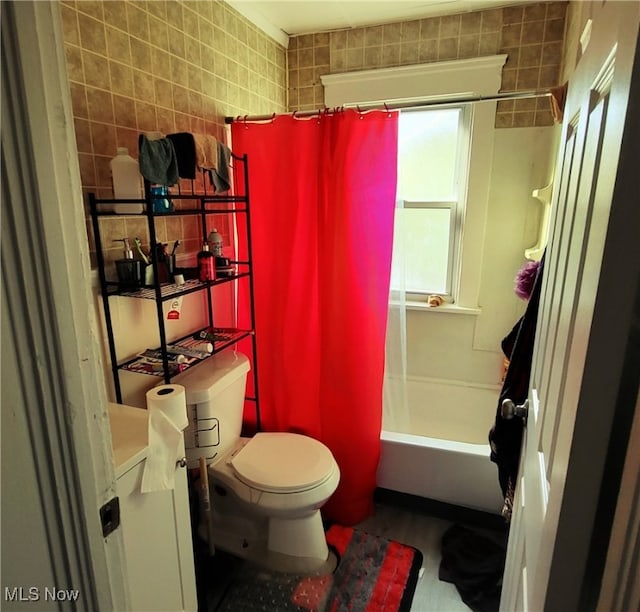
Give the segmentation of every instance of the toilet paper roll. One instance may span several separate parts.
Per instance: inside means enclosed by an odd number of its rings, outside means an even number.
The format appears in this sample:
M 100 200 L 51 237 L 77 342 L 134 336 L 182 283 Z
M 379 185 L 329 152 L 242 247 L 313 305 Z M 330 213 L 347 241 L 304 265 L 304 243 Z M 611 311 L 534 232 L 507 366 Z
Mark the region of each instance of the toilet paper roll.
M 182 439 L 182 431 L 188 424 L 185 389 L 180 385 L 162 385 L 149 390 L 146 395 L 148 414 L 148 444 L 147 453 L 141 486 L 141 493 L 175 489 L 175 481 L 176 463 Z
M 183 274 L 178 274 L 174 275 L 174 283 L 177 285 L 184 285 L 185 283 L 185 279 Z
M 186 404 L 186 392 L 183 386 L 175 384 L 166 384 L 155 387 L 146 393 L 147 407 L 151 414 L 154 411 L 159 410 L 163 411 L 170 420 L 181 430 L 185 429 L 189 423 L 187 415 Z M 177 361 L 179 363 L 185 362 L 186 358 L 181 354 Z

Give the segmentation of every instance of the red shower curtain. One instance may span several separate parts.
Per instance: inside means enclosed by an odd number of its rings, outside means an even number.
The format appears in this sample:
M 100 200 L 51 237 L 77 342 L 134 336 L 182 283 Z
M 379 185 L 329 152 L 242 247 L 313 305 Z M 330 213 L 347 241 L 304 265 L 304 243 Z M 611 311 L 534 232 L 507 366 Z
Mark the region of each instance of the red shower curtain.
M 262 429 L 266 431 L 302 432 L 327 444 L 342 470 L 339 488 L 323 510 L 324 517 L 345 524 L 357 523 L 372 512 L 380 445 L 384 356 L 397 170 L 397 112 L 358 112 L 350 110 L 303 119 L 284 114 L 267 123 L 241 122 L 232 123 L 232 147 L 235 154 L 247 154 L 250 181 L 251 223 L 254 270 L 254 291 Z

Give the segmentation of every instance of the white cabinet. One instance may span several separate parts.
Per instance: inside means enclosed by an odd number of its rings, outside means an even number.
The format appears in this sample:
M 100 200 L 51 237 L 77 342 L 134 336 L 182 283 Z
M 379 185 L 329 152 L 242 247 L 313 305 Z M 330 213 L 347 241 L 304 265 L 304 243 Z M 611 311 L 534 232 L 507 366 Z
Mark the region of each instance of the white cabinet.
M 116 489 L 120 505 L 120 519 L 124 542 L 127 575 L 129 581 L 132 612 L 160 612 L 197 611 L 197 602 L 186 469 L 176 464 L 175 489 L 141 494 L 141 482 L 145 464 L 147 447 L 146 430 L 147 411 L 111 404 L 112 437 L 117 479 Z M 184 447 L 182 442 L 180 452 L 178 459 L 184 456 Z

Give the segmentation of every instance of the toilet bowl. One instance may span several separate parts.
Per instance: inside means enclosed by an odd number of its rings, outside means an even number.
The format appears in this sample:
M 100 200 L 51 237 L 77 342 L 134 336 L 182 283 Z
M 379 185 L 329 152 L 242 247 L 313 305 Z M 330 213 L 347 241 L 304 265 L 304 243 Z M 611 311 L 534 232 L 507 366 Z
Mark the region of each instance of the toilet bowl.
M 229 350 L 214 356 L 179 377 L 175 382 L 185 386 L 189 426 L 185 432 L 185 445 L 189 467 L 197 467 L 201 456 L 206 458 L 211 506 L 210 513 L 202 513 L 198 534 L 204 539 L 212 539 L 213 546 L 241 557 L 285 571 L 313 571 L 326 563 L 329 557 L 321 516 L 320 509 L 336 489 L 340 478 L 339 468 L 329 449 L 319 441 L 305 435 L 282 432 L 261 432 L 250 438 L 240 437 L 248 360 L 244 355 Z

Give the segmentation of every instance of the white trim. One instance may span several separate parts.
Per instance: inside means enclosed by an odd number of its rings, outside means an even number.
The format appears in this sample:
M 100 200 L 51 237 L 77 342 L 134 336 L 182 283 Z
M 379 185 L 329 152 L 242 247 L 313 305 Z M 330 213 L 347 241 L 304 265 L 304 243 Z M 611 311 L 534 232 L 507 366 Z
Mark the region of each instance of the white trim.
M 438 62 L 407 66 L 324 75 L 320 77 L 325 90 L 325 105 L 329 107 L 341 106 L 346 104 L 433 100 L 445 98 L 455 102 L 456 98 L 476 96 L 480 97 L 498 94 L 501 84 L 502 68 L 508 55 L 498 55 L 472 59 Z
M 286 32 L 269 21 L 264 15 L 241 0 L 227 0 L 228 4 L 257 27 L 286 49 L 288 49 L 290 37 Z
M 81 609 L 126 610 L 128 601 L 121 529 L 103 538 L 98 508 L 116 494 L 98 326 L 91 306 L 90 267 L 81 184 L 58 2 L 5 2 L 2 8 L 2 74 L 3 234 L 2 247 L 3 293 L 2 326 L 9 337 L 3 343 L 3 373 L 7 350 L 19 377 L 3 381 L 3 437 L 5 406 L 20 414 L 29 433 L 28 443 L 17 449 L 26 470 L 32 465 L 38 480 L 30 483 L 42 505 L 23 506 L 23 525 L 3 525 L 24 534 L 20 550 L 5 550 L 7 558 L 27 559 L 15 572 L 26 571 L 21 584 L 36 585 L 47 571 L 53 572 L 59 588 L 80 589 Z M 46 558 L 24 557 L 24 550 L 29 550 L 30 524 L 40 522 L 47 533 Z M 23 494 L 11 473 L 11 489 L 2 492 L 18 505 Z

